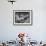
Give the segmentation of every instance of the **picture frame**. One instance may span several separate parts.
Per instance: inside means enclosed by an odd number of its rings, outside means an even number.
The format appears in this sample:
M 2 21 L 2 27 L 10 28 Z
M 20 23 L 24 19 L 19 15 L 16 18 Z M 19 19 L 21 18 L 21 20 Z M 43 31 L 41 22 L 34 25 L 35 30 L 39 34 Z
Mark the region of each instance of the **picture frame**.
M 13 10 L 13 25 L 32 25 L 33 23 L 33 14 L 32 10 Z

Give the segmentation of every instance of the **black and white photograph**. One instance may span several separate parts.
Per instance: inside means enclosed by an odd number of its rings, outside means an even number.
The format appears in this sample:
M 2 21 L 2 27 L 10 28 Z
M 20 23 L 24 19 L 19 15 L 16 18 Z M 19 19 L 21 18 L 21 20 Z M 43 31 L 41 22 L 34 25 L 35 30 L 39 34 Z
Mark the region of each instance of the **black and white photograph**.
M 31 10 L 14 10 L 13 13 L 13 20 L 14 22 L 12 23 L 17 24 L 31 24 L 31 17 L 32 15 L 31 12 L 32 14 Z

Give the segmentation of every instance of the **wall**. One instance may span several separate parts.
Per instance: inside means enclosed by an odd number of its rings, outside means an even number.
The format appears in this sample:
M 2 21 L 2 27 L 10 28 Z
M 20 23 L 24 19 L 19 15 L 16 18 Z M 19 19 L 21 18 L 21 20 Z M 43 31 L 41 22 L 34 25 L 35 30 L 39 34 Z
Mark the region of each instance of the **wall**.
M 34 40 L 41 41 L 39 40 L 44 40 L 42 41 L 46 40 L 46 0 L 17 0 L 16 3 L 15 2 L 13 6 L 10 2 L 9 2 L 6 0 L 0 0 L 0 40 L 12 40 L 10 39 L 14 40 L 15 40 L 15 39 L 17 36 L 18 32 L 25 32 L 31 35 L 30 37 Z M 25 9 L 28 10 L 26 9 L 31 10 L 32 8 L 33 12 L 33 25 L 31 26 L 14 26 L 13 23 L 13 10 L 17 10 L 15 9 L 20 10 L 24 9 L 23 10 Z

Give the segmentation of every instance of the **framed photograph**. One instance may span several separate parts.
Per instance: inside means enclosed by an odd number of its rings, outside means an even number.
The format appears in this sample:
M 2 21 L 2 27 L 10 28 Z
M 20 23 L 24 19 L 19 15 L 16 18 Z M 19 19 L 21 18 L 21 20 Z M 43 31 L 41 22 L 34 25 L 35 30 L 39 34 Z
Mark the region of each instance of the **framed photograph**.
M 32 25 L 32 10 L 13 10 L 13 24 L 16 25 L 28 25 L 28 24 Z

